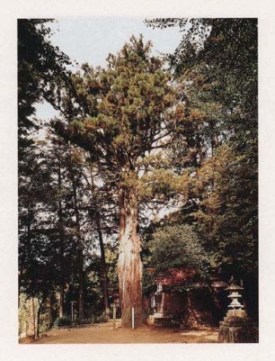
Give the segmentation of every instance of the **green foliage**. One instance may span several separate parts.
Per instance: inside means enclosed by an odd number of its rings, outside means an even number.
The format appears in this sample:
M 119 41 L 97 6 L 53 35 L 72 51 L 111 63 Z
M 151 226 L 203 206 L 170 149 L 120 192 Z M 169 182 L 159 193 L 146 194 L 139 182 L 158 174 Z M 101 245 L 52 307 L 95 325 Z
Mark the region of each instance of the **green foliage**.
M 19 147 L 29 145 L 29 141 L 24 137 L 28 134 L 28 130 L 36 126 L 32 117 L 35 113 L 35 103 L 44 99 L 48 101 L 56 107 L 58 103 L 56 96 L 59 91 L 57 85 L 66 82 L 67 76 L 67 72 L 65 66 L 70 63 L 69 58 L 56 47 L 52 46 L 49 39 L 50 34 L 50 30 L 45 23 L 52 21 L 48 19 L 19 19 L 18 22 L 18 115 L 19 137 Z M 19 158 L 23 155 L 19 153 Z
M 58 317 L 54 322 L 54 323 L 53 327 L 56 328 L 64 326 L 70 326 L 71 324 L 71 319 L 69 317 L 65 316 L 63 317 Z
M 243 160 L 237 157 L 233 149 L 226 145 L 222 145 L 216 150 L 214 156 L 203 163 L 191 183 L 193 188 L 193 193 L 200 198 L 200 204 L 197 210 L 193 213 L 196 223 L 196 227 L 207 249 L 215 253 L 218 264 L 230 264 L 237 274 L 247 275 L 245 274 L 257 271 L 257 235 L 252 233 L 257 216 L 255 209 L 257 201 L 253 196 L 253 189 L 246 189 L 246 186 L 239 188 L 239 181 L 244 185 L 246 182 L 245 176 L 240 180 L 239 169 Z M 246 207 L 243 206 L 245 201 Z
M 151 258 L 150 265 L 158 271 L 164 271 L 173 268 L 178 268 L 185 267 L 189 269 L 194 269 L 199 273 L 205 276 L 210 267 L 213 267 L 213 260 L 210 254 L 205 252 L 196 233 L 194 232 L 192 227 L 187 225 L 179 225 L 177 226 L 166 226 L 153 233 L 153 239 L 149 242 L 148 246 L 151 252 Z
M 88 318 L 79 319 L 79 318 L 75 320 L 74 323 L 78 325 L 87 325 L 92 323 L 92 319 Z
M 51 254 L 49 250 L 52 245 L 50 239 L 54 242 L 54 232 L 49 231 L 49 225 L 43 216 L 49 209 L 44 205 L 49 203 L 53 193 L 51 187 L 52 183 L 51 174 L 46 160 L 40 148 L 34 141 L 32 132 L 37 131 L 39 127 L 35 117 L 35 103 L 46 100 L 56 107 L 58 102 L 57 96 L 59 92 L 58 87 L 65 83 L 67 78 L 66 65 L 70 63 L 68 57 L 50 44 L 50 30 L 46 25 L 49 20 L 45 19 L 18 19 L 18 137 L 19 183 L 19 266 L 20 270 L 19 281 L 20 291 L 26 292 L 28 296 L 36 296 L 43 303 L 54 287 L 56 280 L 56 272 L 48 265 L 54 262 L 55 254 Z
M 148 25 L 161 27 L 178 26 L 183 30 L 183 38 L 176 51 L 169 59 L 178 80 L 182 85 L 189 107 L 182 133 L 185 146 L 190 151 L 182 155 L 180 146 L 175 149 L 175 158 L 179 167 L 190 167 L 187 171 L 189 175 L 187 193 L 189 198 L 196 200 L 196 206 L 190 208 L 192 220 L 206 249 L 214 253 L 218 264 L 223 268 L 229 268 L 231 272 L 244 277 L 251 275 L 257 279 L 258 237 L 257 154 L 257 19 L 178 19 L 157 19 L 148 21 Z M 188 218 L 185 212 L 184 219 Z
M 108 320 L 105 314 L 101 314 L 103 315 L 98 315 L 100 316 L 96 317 L 95 322 L 98 323 L 104 323 L 108 321 Z
M 74 85 L 73 93 L 63 98 L 64 112 L 67 116 L 67 124 L 58 121 L 54 126 L 62 136 L 74 142 L 89 152 L 91 158 L 101 170 L 103 178 L 108 173 L 108 182 L 115 188 L 122 188 L 135 189 L 139 201 L 152 197 L 157 192 L 151 185 L 155 179 L 150 182 L 146 177 L 150 176 L 157 178 L 157 173 L 152 174 L 155 168 L 162 168 L 165 163 L 167 168 L 167 160 L 159 155 L 149 154 L 155 149 L 165 149 L 172 141 L 175 130 L 176 118 L 172 106 L 177 98 L 177 94 L 169 82 L 172 74 L 163 69 L 162 61 L 155 57 L 150 56 L 150 44 L 144 44 L 141 36 L 138 40 L 133 36 L 118 54 L 109 56 L 107 69 L 94 69 L 86 64 L 83 68 L 84 72 L 76 74 L 71 78 Z M 144 180 L 141 174 L 144 173 Z M 159 173 L 162 180 L 163 176 Z

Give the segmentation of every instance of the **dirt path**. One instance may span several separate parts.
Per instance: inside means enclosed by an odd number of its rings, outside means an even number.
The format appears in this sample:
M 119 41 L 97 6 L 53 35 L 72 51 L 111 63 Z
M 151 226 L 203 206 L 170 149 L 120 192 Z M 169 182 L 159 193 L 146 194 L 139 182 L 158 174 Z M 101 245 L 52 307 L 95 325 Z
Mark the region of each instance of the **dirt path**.
M 186 331 L 170 329 L 166 329 L 144 326 L 135 330 L 126 330 L 121 328 L 119 322 L 117 322 L 117 328 L 113 330 L 113 326 L 112 322 L 108 322 L 87 327 L 76 328 L 55 330 L 51 330 L 38 340 L 33 343 L 38 344 L 68 344 L 86 343 L 95 344 L 102 343 L 106 344 L 127 343 L 217 343 L 218 334 L 217 329 L 208 328 L 197 330 Z

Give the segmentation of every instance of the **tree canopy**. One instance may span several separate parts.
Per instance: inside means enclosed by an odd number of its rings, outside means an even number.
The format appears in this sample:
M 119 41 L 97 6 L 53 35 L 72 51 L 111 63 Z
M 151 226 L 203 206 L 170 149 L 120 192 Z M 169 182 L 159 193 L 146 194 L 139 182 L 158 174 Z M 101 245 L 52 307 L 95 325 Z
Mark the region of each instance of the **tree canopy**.
M 174 69 L 175 75 L 183 85 L 186 97 L 194 115 L 188 125 L 187 139 L 194 152 L 194 162 L 183 163 L 190 166 L 190 197 L 198 200 L 193 211 L 197 228 L 210 248 L 215 249 L 221 264 L 229 265 L 232 273 L 257 275 L 257 231 L 258 227 L 257 214 L 257 158 L 258 154 L 257 125 L 257 19 L 173 19 L 156 19 L 147 21 L 148 25 L 164 28 L 176 25 L 183 29 L 183 38 L 174 54 L 169 55 L 170 66 Z

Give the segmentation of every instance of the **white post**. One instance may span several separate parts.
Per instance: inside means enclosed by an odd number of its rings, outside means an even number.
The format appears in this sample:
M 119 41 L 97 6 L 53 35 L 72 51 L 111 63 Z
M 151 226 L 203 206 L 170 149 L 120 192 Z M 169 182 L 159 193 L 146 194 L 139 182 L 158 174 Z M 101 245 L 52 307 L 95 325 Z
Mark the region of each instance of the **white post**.
M 135 327 L 134 320 L 134 309 L 132 306 L 132 329 L 136 328 Z

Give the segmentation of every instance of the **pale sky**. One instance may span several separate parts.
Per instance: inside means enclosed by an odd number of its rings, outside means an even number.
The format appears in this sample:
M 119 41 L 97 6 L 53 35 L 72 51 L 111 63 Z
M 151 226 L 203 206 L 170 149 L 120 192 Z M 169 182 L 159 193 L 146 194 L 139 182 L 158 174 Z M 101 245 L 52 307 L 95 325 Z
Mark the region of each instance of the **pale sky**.
M 179 43 L 181 36 L 178 28 L 174 27 L 163 30 L 159 29 L 153 29 L 145 26 L 144 22 L 144 18 L 136 17 L 99 17 L 83 18 L 79 17 L 77 18 L 63 18 L 57 19 L 57 23 L 50 25 L 55 34 L 51 37 L 53 45 L 58 45 L 62 51 L 81 64 L 87 62 L 93 65 L 106 65 L 105 60 L 109 53 L 117 53 L 129 39 L 131 35 L 137 36 L 143 33 L 145 41 L 152 40 L 155 52 L 173 52 Z
M 182 35 L 177 27 L 173 27 L 162 30 L 149 28 L 144 25 L 144 18 L 138 17 L 119 17 L 94 17 L 86 18 L 80 17 L 58 18 L 56 23 L 49 24 L 53 32 L 51 39 L 52 44 L 58 47 L 74 61 L 80 64 L 87 62 L 94 66 L 100 65 L 105 66 L 105 61 L 109 53 L 116 54 L 129 39 L 133 35 L 138 36 L 142 33 L 146 42 L 150 40 L 153 44 L 153 53 L 173 53 L 180 41 Z M 47 119 L 53 117 L 56 113 L 50 105 L 46 104 L 38 104 L 36 116 L 43 119 Z

